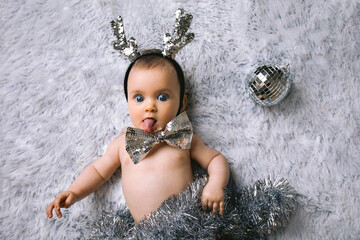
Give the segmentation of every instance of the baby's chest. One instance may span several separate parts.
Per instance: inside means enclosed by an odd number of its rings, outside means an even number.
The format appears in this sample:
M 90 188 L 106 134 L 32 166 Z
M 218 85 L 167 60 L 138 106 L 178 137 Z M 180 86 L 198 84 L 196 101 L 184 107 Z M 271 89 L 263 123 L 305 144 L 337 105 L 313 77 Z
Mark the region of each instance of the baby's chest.
M 164 143 L 153 146 L 151 151 L 147 153 L 148 154 L 135 165 L 127 153 L 123 154 L 123 158 L 122 165 L 124 167 L 131 167 L 152 166 L 172 168 L 173 167 L 180 167 L 190 163 L 190 155 L 189 150 L 185 150 L 170 146 Z

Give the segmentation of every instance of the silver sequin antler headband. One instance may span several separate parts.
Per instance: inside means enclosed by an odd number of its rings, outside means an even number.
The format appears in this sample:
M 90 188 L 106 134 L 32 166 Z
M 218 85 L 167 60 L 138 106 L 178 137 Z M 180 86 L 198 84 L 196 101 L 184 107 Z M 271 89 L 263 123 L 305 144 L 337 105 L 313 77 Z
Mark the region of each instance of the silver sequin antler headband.
M 121 53 L 125 55 L 131 62 L 135 60 L 136 58 L 140 56 L 140 54 L 138 51 L 136 42 L 135 38 L 131 37 L 128 42 L 125 35 L 123 21 L 121 16 L 118 16 L 116 20 L 111 21 L 111 26 L 113 30 L 114 34 L 117 38 L 117 41 L 113 41 L 112 44 L 115 50 L 117 50 Z
M 176 12 L 176 19 L 175 28 L 172 36 L 168 33 L 165 34 L 164 39 L 164 48 L 162 53 L 164 56 L 168 56 L 174 59 L 176 54 L 186 45 L 191 42 L 194 38 L 194 33 L 187 33 L 187 32 L 189 28 L 193 17 L 190 13 L 185 14 L 184 10 L 179 8 Z
M 192 19 L 192 15 L 186 12 L 182 9 L 178 9 L 176 12 L 176 19 L 175 28 L 172 35 L 166 33 L 164 37 L 164 48 L 162 52 L 163 55 L 174 59 L 176 54 L 186 45 L 191 42 L 194 38 L 194 33 L 187 33 L 191 23 Z M 115 35 L 117 40 L 112 42 L 114 49 L 125 55 L 131 62 L 135 61 L 141 55 L 138 50 L 135 38 L 130 38 L 128 42 L 125 35 L 123 21 L 120 15 L 115 21 L 111 21 L 111 26 Z

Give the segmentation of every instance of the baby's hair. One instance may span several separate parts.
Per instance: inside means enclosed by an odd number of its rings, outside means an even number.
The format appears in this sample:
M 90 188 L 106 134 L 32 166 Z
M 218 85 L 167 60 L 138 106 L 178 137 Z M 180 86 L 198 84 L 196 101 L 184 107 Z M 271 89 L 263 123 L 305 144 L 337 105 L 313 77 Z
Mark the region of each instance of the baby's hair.
M 137 59 L 130 64 L 126 72 L 124 80 L 124 91 L 127 102 L 128 100 L 128 94 L 127 89 L 128 79 L 130 72 L 133 67 L 148 68 L 154 68 L 158 66 L 160 66 L 164 64 L 169 63 L 173 66 L 177 74 L 178 79 L 180 86 L 180 103 L 177 115 L 179 114 L 182 107 L 182 103 L 184 98 L 185 92 L 185 85 L 184 74 L 182 69 L 180 65 L 173 59 L 169 57 L 164 56 L 161 52 L 160 50 L 155 50 L 151 49 L 153 50 L 148 50 L 143 52 Z

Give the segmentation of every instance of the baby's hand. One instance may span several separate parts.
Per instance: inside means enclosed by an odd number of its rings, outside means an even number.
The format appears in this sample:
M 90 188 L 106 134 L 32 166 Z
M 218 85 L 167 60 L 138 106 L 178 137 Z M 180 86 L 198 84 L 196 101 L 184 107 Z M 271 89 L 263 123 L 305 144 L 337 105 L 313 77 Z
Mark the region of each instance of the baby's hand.
M 61 193 L 55 198 L 55 200 L 50 203 L 46 211 L 47 216 L 50 218 L 52 218 L 53 214 L 52 213 L 53 209 L 55 209 L 55 212 L 59 219 L 60 218 L 62 217 L 62 214 L 60 210 L 61 206 L 63 208 L 68 208 L 74 203 L 77 201 L 77 195 L 74 193 L 70 191 L 65 191 Z
M 209 183 L 205 186 L 205 187 L 202 193 L 202 197 L 201 200 L 203 208 L 203 210 L 210 209 L 212 209 L 215 216 L 219 209 L 220 215 L 224 215 L 224 190 L 220 187 L 216 185 Z

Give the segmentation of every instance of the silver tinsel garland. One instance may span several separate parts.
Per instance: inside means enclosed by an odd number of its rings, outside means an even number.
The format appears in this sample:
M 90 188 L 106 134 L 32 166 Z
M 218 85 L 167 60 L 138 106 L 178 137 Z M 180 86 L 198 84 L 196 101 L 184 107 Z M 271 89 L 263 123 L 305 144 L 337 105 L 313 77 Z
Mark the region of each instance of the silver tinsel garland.
M 253 186 L 237 189 L 233 181 L 230 182 L 225 190 L 226 206 L 224 215 L 214 215 L 209 211 L 203 211 L 200 200 L 202 191 L 207 181 L 207 176 L 197 177 L 194 182 L 181 193 L 171 197 L 162 204 L 162 206 L 147 219 L 142 221 L 136 225 L 129 211 L 125 206 L 113 212 L 103 212 L 100 218 L 96 220 L 91 224 L 84 223 L 86 226 L 84 237 L 86 239 L 173 239 L 263 239 L 273 232 L 281 228 L 285 227 L 296 208 L 297 204 L 296 198 L 297 194 L 294 189 L 290 186 L 286 180 L 278 178 L 274 179 L 270 177 L 264 180 L 258 180 Z

